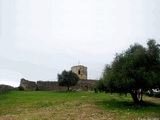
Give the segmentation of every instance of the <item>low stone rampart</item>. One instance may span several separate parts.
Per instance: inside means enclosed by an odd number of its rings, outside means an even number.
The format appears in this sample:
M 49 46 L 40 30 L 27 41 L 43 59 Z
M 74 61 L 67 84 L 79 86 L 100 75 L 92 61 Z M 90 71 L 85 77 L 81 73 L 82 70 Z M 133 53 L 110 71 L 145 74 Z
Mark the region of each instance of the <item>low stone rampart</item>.
M 14 88 L 14 87 L 6 85 L 0 85 L 0 93 L 2 93 L 13 90 Z
M 96 80 L 79 80 L 77 83 L 77 85 L 72 87 L 73 90 L 78 91 L 76 90 L 81 91 L 92 91 L 94 88 L 94 84 L 98 81 Z
M 58 82 L 52 81 L 41 81 L 33 82 L 28 80 L 22 79 L 21 78 L 20 88 L 26 91 L 36 91 L 34 90 L 43 91 L 66 91 L 67 89 L 68 88 L 64 86 L 60 86 L 59 87 Z M 77 86 L 70 86 L 70 90 L 73 91 L 92 91 L 94 88 L 94 84 L 98 81 L 96 80 L 79 80 L 76 85 Z
M 59 86 L 58 83 L 59 82 L 49 81 L 37 81 L 37 90 L 42 91 L 65 91 L 66 89 L 66 87 Z

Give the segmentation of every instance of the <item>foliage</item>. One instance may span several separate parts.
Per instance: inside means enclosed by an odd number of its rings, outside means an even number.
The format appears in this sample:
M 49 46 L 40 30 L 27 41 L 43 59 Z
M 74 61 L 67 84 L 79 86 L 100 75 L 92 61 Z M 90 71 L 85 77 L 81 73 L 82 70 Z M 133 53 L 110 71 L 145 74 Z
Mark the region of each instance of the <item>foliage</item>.
M 109 91 L 105 85 L 105 84 L 103 80 L 99 80 L 95 85 L 94 87 L 96 88 L 94 88 L 95 92 L 99 92 L 97 91 L 102 92 L 104 91 L 107 92 Z
M 138 89 L 147 90 L 151 88 L 160 87 L 160 49 L 160 45 L 156 44 L 155 40 L 152 39 L 147 42 L 148 47 L 146 48 L 139 44 L 135 44 L 130 46 L 127 50 L 119 54 L 116 54 L 116 56 L 113 61 L 111 65 L 106 65 L 104 70 L 102 74 L 102 80 L 104 81 L 105 85 L 110 91 L 110 92 L 125 93 L 129 93 L 131 94 L 134 101 L 135 102 L 139 103 L 139 101 L 142 100 L 142 95 L 140 100 L 137 97 L 137 91 Z
M 58 84 L 61 86 L 67 86 L 67 89 L 68 91 L 70 86 L 75 86 L 77 83 L 79 79 L 79 78 L 76 74 L 71 71 L 65 71 L 65 70 L 60 74 L 58 74 Z
M 24 89 L 21 85 L 20 87 L 19 85 L 18 90 L 23 91 L 24 91 Z
M 157 94 L 156 92 L 154 96 L 158 98 L 160 98 L 160 92 L 157 92 Z

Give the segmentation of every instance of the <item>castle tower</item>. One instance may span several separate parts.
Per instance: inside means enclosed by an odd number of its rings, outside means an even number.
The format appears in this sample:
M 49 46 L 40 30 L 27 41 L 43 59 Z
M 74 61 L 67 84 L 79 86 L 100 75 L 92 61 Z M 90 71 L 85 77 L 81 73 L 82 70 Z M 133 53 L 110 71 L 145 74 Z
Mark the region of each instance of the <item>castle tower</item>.
M 81 79 L 86 80 L 87 78 L 87 67 L 80 65 L 76 66 L 74 66 L 71 68 L 72 72 L 73 72 L 78 75 L 79 79 Z

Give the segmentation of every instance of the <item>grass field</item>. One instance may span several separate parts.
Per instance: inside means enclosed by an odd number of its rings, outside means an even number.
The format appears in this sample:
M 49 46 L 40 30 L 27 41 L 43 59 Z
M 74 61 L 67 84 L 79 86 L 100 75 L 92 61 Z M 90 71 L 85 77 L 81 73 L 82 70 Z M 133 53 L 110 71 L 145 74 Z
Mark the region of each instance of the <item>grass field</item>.
M 134 105 L 131 98 L 128 93 L 127 97 L 116 94 L 95 93 L 91 92 L 43 92 L 37 91 L 33 92 L 19 91 L 12 91 L 4 94 L 0 94 L 0 120 L 24 120 L 22 119 L 29 120 L 132 120 L 150 120 L 148 119 L 160 120 L 160 98 L 153 98 L 144 96 L 144 100 L 146 101 L 144 106 L 140 106 Z

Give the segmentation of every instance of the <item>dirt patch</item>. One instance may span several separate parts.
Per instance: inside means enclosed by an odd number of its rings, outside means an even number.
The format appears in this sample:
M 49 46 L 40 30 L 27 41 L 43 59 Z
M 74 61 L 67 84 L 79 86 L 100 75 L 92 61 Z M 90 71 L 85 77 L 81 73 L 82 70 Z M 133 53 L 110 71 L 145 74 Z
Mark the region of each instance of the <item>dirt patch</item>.
M 105 112 L 107 111 L 100 110 L 91 102 L 85 102 L 81 101 L 83 102 L 67 102 L 62 104 L 58 106 L 53 106 L 46 108 L 35 110 L 24 110 L 26 111 L 22 114 L 16 115 L 4 115 L 0 117 L 0 120 L 22 120 L 20 119 L 29 120 L 54 120 L 52 119 L 59 120 L 107 120 L 112 120 L 114 119 L 112 114 L 110 113 Z
M 147 101 L 155 103 L 160 104 L 160 98 L 156 98 L 156 99 L 153 97 L 144 96 L 143 98 L 146 102 Z

